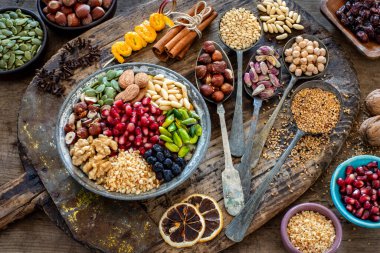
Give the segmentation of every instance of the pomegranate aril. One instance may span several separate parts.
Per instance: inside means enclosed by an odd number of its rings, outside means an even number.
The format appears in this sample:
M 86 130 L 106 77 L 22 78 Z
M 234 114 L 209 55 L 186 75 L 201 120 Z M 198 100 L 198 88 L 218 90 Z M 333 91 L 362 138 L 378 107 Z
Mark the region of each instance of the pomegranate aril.
M 362 217 L 360 218 L 364 220 L 368 219 L 370 214 L 368 210 L 365 210 L 363 213 Z
M 359 180 L 355 180 L 353 183 L 353 186 L 357 188 L 359 188 L 363 187 L 365 183 L 363 181 Z
M 129 105 L 131 104 L 126 104 L 124 107 L 125 113 L 126 115 L 131 116 L 133 111 L 133 108 Z
M 144 115 L 149 111 L 149 108 L 148 107 L 143 107 L 142 109 L 144 112 L 143 116 Z
M 119 138 L 120 137 L 115 136 L 117 137 L 114 137 L 114 141 L 118 142 Z
M 149 132 L 149 129 L 146 127 L 142 127 L 142 131 L 143 135 L 148 136 Z
M 359 189 L 355 189 L 352 193 L 352 197 L 356 199 L 360 199 L 359 198 L 361 194 Z
M 133 105 L 134 108 L 141 108 L 142 104 L 141 106 L 141 102 L 135 102 Z
M 366 165 L 368 168 L 378 168 L 378 164 L 377 161 L 373 161 L 369 163 Z
M 107 129 L 103 131 L 103 135 L 105 135 L 109 137 L 113 136 L 112 135 L 112 131 L 109 129 Z
M 372 216 L 371 215 L 371 220 L 375 222 L 378 222 L 380 220 L 380 216 L 376 215 Z
M 138 149 L 141 155 L 145 155 L 144 154 L 146 151 L 144 147 L 141 147 Z
M 354 206 L 357 210 L 358 209 L 362 207 L 358 200 L 354 200 Z
M 151 149 L 153 146 L 153 144 L 151 143 L 145 143 L 144 146 L 145 149 Z
M 157 117 L 157 122 L 159 123 L 163 123 L 164 122 L 166 118 L 165 115 L 161 115 Z
M 123 114 L 121 118 L 121 122 L 126 123 L 128 119 L 128 116 L 125 114 Z
M 158 143 L 159 141 L 160 140 L 158 135 L 155 135 L 150 138 L 150 142 L 152 142 L 154 144 Z
M 133 131 L 134 133 L 135 128 L 135 124 L 130 122 L 129 124 L 128 122 L 126 129 L 127 131 L 132 133 Z
M 366 166 L 362 166 L 365 171 L 368 171 L 370 169 Z
M 365 175 L 363 176 L 357 176 L 357 180 L 359 180 L 365 182 L 368 180 L 367 176 Z
M 341 192 L 339 193 L 345 193 L 346 191 L 346 186 L 342 186 L 344 187 L 340 187 L 339 191 Z
M 370 195 L 371 191 L 371 189 L 368 189 L 367 187 L 365 188 L 361 188 L 360 191 L 362 195 Z
M 363 167 L 359 166 L 361 167 L 356 168 L 356 173 L 361 176 L 363 176 L 365 172 Z
M 152 114 L 156 114 L 157 112 L 158 107 L 157 109 L 154 105 L 150 105 L 150 111 Z
M 353 209 L 353 206 L 349 204 L 348 205 L 347 203 L 346 208 L 350 213 Z
M 347 185 L 349 184 L 352 184 L 353 183 L 355 179 L 355 175 L 354 174 L 350 174 L 346 177 L 345 182 Z
M 372 206 L 371 211 L 370 209 L 371 213 L 371 214 L 378 215 L 380 214 L 380 210 L 379 207 L 375 206 Z
M 157 123 L 151 123 L 150 125 L 150 129 L 154 131 L 158 129 L 159 127 Z
M 347 204 L 349 204 L 354 205 L 355 203 L 355 199 L 345 196 L 344 198 L 344 202 Z
M 345 170 L 346 175 L 349 175 L 353 173 L 354 171 L 354 170 L 353 166 L 347 166 L 346 168 L 346 172 Z
M 353 191 L 353 189 L 352 185 L 347 185 L 346 187 L 346 191 L 347 195 L 351 195 Z
M 149 105 L 151 101 L 151 98 L 149 97 L 144 97 L 141 102 L 143 105 Z
M 122 100 L 120 99 L 121 100 L 117 100 L 114 102 L 114 106 L 118 107 L 118 108 L 122 109 L 124 104 Z
M 162 110 L 158 108 L 157 109 L 155 115 L 161 115 L 162 114 Z
M 126 146 L 123 144 L 124 145 L 119 144 L 118 146 L 119 150 L 126 150 Z
M 132 141 L 130 142 L 134 141 L 135 137 L 134 135 L 129 135 L 128 137 L 129 141 Z
M 364 208 L 361 208 L 357 210 L 355 216 L 356 216 L 360 218 L 362 217 L 364 210 Z
M 149 121 L 147 117 L 143 116 L 140 118 L 141 127 L 142 126 L 148 126 L 149 125 Z
M 118 142 L 119 144 L 124 145 L 126 141 L 125 136 L 120 136 Z
M 337 180 L 337 184 L 341 187 L 345 186 L 346 185 L 344 179 L 342 178 L 338 178 Z
M 360 195 L 359 202 L 362 203 L 363 203 L 370 200 L 370 197 L 367 195 L 362 195 L 361 197 Z
M 377 200 L 377 196 L 375 195 L 371 195 L 370 198 L 372 201 L 376 201 Z
M 136 124 L 137 120 L 137 117 L 136 116 L 132 116 L 130 119 L 130 122 L 134 124 Z
M 372 187 L 376 189 L 380 188 L 380 180 L 376 180 L 372 181 Z
M 106 118 L 108 115 L 109 117 L 110 111 L 106 109 L 105 109 L 101 111 L 101 114 L 103 118 Z
M 371 209 L 372 206 L 369 201 L 367 201 L 363 204 L 363 208 L 368 210 Z
M 372 173 L 371 179 L 373 180 L 377 180 L 379 177 L 375 172 L 373 175 Z
M 144 115 L 145 112 L 143 108 L 140 108 L 136 109 L 136 112 L 138 116 L 140 116 Z
M 125 123 L 119 123 L 115 126 L 115 130 L 116 129 L 121 132 L 124 132 L 125 130 Z
M 134 144 L 137 146 L 141 146 L 142 142 L 142 137 L 143 136 L 139 135 L 135 137 Z
M 132 145 L 132 143 L 128 141 L 125 145 L 126 148 L 130 148 Z
M 142 139 L 142 143 L 144 144 L 148 142 L 148 137 L 146 136 L 145 135 Z
M 148 136 L 151 137 L 155 135 L 155 133 L 153 132 L 149 132 Z
M 110 112 L 110 116 L 112 116 L 114 118 L 120 118 L 120 117 L 119 113 L 116 108 L 111 108 Z
M 135 130 L 135 134 L 137 135 L 141 135 L 142 133 L 142 131 L 140 127 L 136 127 Z
M 118 136 L 122 134 L 122 132 L 115 128 L 112 130 L 112 132 L 114 136 Z

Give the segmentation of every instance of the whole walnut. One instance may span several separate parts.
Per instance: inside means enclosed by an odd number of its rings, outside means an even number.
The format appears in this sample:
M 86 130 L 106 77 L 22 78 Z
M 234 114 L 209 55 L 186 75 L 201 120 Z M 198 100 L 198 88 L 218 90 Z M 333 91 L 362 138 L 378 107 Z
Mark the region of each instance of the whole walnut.
M 368 119 L 363 122 L 359 130 L 359 132 L 364 142 L 371 146 L 380 146 L 380 114 L 379 116 L 375 116 Z
M 367 109 L 367 110 L 371 116 L 380 115 L 380 89 L 376 89 L 370 93 L 369 94 L 365 100 L 365 105 Z

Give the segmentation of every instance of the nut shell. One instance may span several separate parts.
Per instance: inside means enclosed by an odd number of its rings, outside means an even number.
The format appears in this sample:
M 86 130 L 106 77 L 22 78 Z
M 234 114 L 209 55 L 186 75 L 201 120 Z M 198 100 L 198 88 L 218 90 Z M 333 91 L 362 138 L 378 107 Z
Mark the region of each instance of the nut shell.
M 120 99 L 124 101 L 122 102 L 128 102 L 134 99 L 139 93 L 140 89 L 138 85 L 134 84 L 130 85 L 125 89 L 125 90 L 121 92 L 115 97 L 115 101 Z
M 195 69 L 196 75 L 196 76 L 198 79 L 202 79 L 206 76 L 207 72 L 207 67 L 204 65 L 198 65 L 198 67 L 197 65 Z
M 222 86 L 224 82 L 224 78 L 223 75 L 219 74 L 215 74 L 214 76 L 213 74 L 211 81 L 212 85 L 218 87 Z
M 120 87 L 123 89 L 125 89 L 130 85 L 134 84 L 135 80 L 135 76 L 133 70 L 129 69 L 130 70 L 125 70 L 119 78 L 118 82 L 119 82 Z
M 380 115 L 380 89 L 377 89 L 368 94 L 367 98 L 365 100 L 365 105 L 367 110 L 370 114 L 371 116 Z
M 205 41 L 203 44 L 202 48 L 205 52 L 210 54 L 214 53 L 215 49 L 215 46 L 213 41 Z
M 213 52 L 211 59 L 212 57 L 212 61 L 221 61 L 223 60 L 223 56 L 221 52 L 219 50 L 215 50 L 214 53 Z
M 228 95 L 232 93 L 234 88 L 233 87 L 233 86 L 227 83 L 225 83 L 221 86 L 220 90 L 226 95 Z
M 380 146 L 380 116 L 374 116 L 364 121 L 361 126 L 359 130 L 359 132 L 362 138 L 365 143 L 371 146 Z
M 216 91 L 212 94 L 212 98 L 216 103 L 217 101 L 217 103 L 222 101 L 224 98 L 224 93 L 221 91 Z
M 213 89 L 210 85 L 204 84 L 200 87 L 200 93 L 201 91 L 202 95 L 207 97 L 211 95 L 211 93 L 212 95 L 214 91 Z
M 204 53 L 200 55 L 198 59 L 198 62 L 202 64 L 208 64 L 212 62 L 212 60 L 209 54 L 208 53 Z
M 149 80 L 149 76 L 145 73 L 137 73 L 134 78 L 134 83 L 138 85 L 141 88 L 145 88 L 148 84 Z

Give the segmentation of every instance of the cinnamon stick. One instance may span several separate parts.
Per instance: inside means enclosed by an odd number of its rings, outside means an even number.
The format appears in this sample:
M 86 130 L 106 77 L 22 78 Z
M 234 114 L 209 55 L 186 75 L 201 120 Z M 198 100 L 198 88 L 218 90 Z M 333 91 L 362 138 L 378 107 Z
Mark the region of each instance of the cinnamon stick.
M 172 48 L 168 54 L 170 58 L 174 58 L 178 56 L 181 52 L 183 50 L 188 46 L 189 43 L 190 45 L 197 36 L 197 34 L 195 31 L 191 31 L 184 37 Z M 210 24 L 217 16 L 218 15 L 216 11 L 215 11 L 197 27 L 201 32 L 210 25 Z
M 182 26 L 178 26 L 171 29 L 159 40 L 155 43 L 152 49 L 156 56 L 162 54 L 164 51 L 164 46 L 178 34 L 184 27 Z M 193 16 L 194 16 L 196 7 L 196 3 L 187 13 L 188 15 Z
M 187 45 L 175 58 L 177 60 L 182 60 L 185 56 L 191 47 L 195 40 L 195 39 Z M 167 55 L 168 57 L 169 59 L 169 55 Z

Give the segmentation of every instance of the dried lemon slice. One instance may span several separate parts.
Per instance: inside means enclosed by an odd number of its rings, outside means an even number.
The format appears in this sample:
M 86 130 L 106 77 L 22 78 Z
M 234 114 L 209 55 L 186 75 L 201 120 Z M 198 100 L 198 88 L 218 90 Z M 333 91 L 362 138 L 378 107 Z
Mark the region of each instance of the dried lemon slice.
M 221 231 L 223 227 L 223 217 L 222 212 L 217 202 L 212 198 L 206 195 L 202 194 L 193 194 L 186 198 L 182 202 L 191 204 L 195 206 L 204 218 L 206 227 L 203 235 L 199 242 L 206 242 L 211 240 L 217 236 Z
M 205 230 L 205 221 L 204 219 L 195 206 L 187 203 L 179 203 L 169 208 L 163 215 L 159 223 L 159 227 L 160 233 L 163 238 L 165 242 L 174 247 L 178 248 L 189 247 L 197 243 L 201 238 Z

